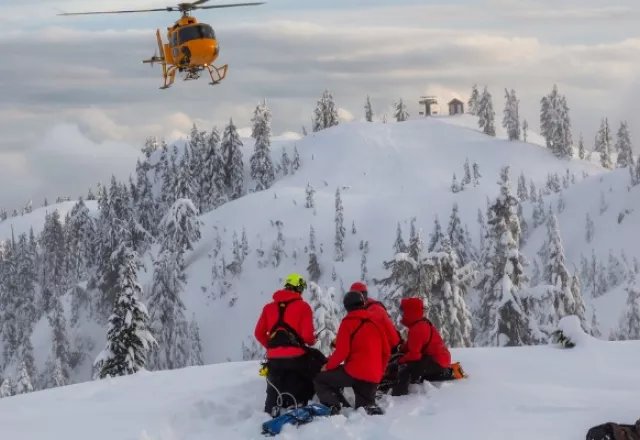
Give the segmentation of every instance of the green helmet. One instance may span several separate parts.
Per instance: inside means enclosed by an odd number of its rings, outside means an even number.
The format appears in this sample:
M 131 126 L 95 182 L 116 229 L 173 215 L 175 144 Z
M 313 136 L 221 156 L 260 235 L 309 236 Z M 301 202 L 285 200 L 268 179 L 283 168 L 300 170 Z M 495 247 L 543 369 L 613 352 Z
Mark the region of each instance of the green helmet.
M 305 279 L 301 276 L 294 273 L 287 276 L 284 283 L 285 287 L 287 287 L 300 293 L 304 291 L 307 285 Z

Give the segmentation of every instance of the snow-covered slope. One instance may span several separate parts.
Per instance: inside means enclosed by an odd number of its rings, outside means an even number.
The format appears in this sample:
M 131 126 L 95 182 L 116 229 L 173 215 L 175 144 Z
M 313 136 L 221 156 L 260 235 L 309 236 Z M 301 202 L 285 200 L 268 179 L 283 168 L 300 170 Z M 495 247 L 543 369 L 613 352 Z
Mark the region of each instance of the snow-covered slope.
M 551 203 L 558 217 L 569 269 L 574 265 L 579 268 L 581 255 L 590 256 L 592 247 L 600 262 L 607 263 L 610 246 L 617 254 L 624 249 L 629 260 L 640 256 L 639 238 L 633 231 L 640 186 L 627 191 L 629 178 L 626 170 L 608 172 L 596 164 L 578 159 L 558 160 L 543 146 L 544 142 L 535 132 L 527 134 L 532 143 L 507 141 L 499 128 L 497 139 L 478 132 L 476 117 L 461 115 L 425 118 L 390 124 L 361 122 L 339 125 L 304 137 L 286 136 L 273 142 L 273 159 L 279 161 L 283 146 L 292 158 L 294 145 L 300 153 L 302 166 L 294 175 L 283 176 L 268 190 L 247 195 L 202 215 L 202 236 L 194 251 L 187 253 L 187 287 L 183 297 L 189 318 L 194 314 L 200 327 L 205 363 L 242 360 L 242 342 L 249 345 L 253 342 L 253 330 L 258 313 L 289 272 L 307 275 L 309 232 L 313 225 L 322 273 L 319 285 L 336 289 L 336 303 L 340 303 L 340 291 L 362 277 L 360 241 L 368 241 L 365 277 L 374 298 L 378 293 L 371 280 L 386 275 L 381 262 L 392 258 L 397 224 L 401 224 L 406 241 L 412 217 L 427 242 L 436 214 L 445 230 L 455 202 L 459 208 L 459 215 L 477 246 L 481 236 L 476 217 L 479 209 L 485 212 L 487 200 L 497 196 L 500 167 L 510 165 L 514 195 L 520 173 L 542 190 L 549 174 L 575 176 L 574 182 L 561 193 L 566 207 L 558 214 L 556 192 L 544 197 L 545 207 Z M 594 300 L 585 292 L 588 311 L 595 305 L 604 336 L 616 325 L 626 297 L 622 283 L 605 295 Z M 27 232 L 32 225 L 36 234 L 42 229 L 45 212 L 59 207 L 62 219 L 73 204 L 68 202 L 34 210 L 29 214 L 0 222 L 0 238 L 10 238 L 12 229 Z M 223 279 L 214 280 L 212 268 L 224 260 L 228 264 L 232 261 L 233 233 L 240 239 L 244 228 L 250 250 L 238 275 L 226 273 Z M 70 334 L 90 335 L 93 343 L 85 362 L 74 374 L 73 381 L 90 380 L 91 362 L 104 346 L 106 328 L 75 328 Z M 344 262 L 335 262 L 333 254 L 335 231 L 335 198 L 337 188 L 341 191 L 346 233 Z M 51 337 L 44 317 L 32 337 L 39 369 L 51 350 Z M 531 228 L 533 205 L 525 203 L 524 212 L 531 234 L 523 253 L 532 261 L 545 236 L 545 227 Z M 451 191 L 453 173 L 462 182 L 466 159 L 470 165 L 477 164 L 481 177 L 458 192 Z M 140 271 L 140 281 L 146 293 L 150 291 L 153 276 L 152 255 L 145 255 L 146 268 Z M 279 234 L 277 220 L 281 222 L 284 254 L 278 266 L 270 254 Z M 247 184 L 253 187 L 249 174 L 249 160 L 253 147 L 252 139 L 242 138 Z M 595 239 L 589 244 L 584 238 L 585 212 L 590 212 L 594 221 Z M 315 188 L 315 208 L 305 208 L 307 184 Z M 599 215 L 600 192 L 605 194 L 608 210 Z M 624 209 L 631 211 L 619 225 L 618 212 Z M 583 181 L 583 172 L 592 176 Z M 95 202 L 88 208 L 95 213 Z M 70 315 L 68 301 L 64 309 Z
M 454 359 L 461 361 L 470 378 L 452 384 L 414 386 L 412 395 L 395 398 L 387 397 L 380 403 L 387 412 L 382 416 L 369 416 L 346 409 L 343 415 L 317 421 L 297 429 L 288 425 L 278 438 L 311 440 L 334 439 L 411 440 L 424 436 L 456 440 L 477 439 L 565 440 L 583 438 L 590 426 L 611 421 L 634 423 L 639 411 L 637 391 L 640 387 L 640 372 L 631 366 L 640 363 L 640 342 L 601 342 L 580 334 L 575 348 L 563 349 L 552 346 L 453 350 Z M 240 362 L 143 374 L 64 387 L 0 399 L 0 424 L 3 434 L 11 439 L 120 440 L 162 440 L 261 439 L 260 424 L 269 418 L 262 411 L 266 382 L 258 375 L 258 362 Z
M 411 217 L 416 217 L 416 228 L 422 228 L 426 242 L 437 214 L 445 230 L 454 203 L 458 204 L 460 217 L 477 245 L 479 240 L 479 230 L 476 219 L 478 209 L 486 210 L 486 199 L 497 196 L 499 172 L 502 165 L 510 165 L 514 195 L 518 175 L 522 172 L 542 189 L 549 173 L 565 174 L 567 168 L 580 182 L 584 172 L 594 175 L 604 172 L 601 167 L 581 160 L 560 161 L 542 146 L 489 137 L 477 131 L 472 124 L 473 117 L 428 118 L 393 124 L 369 123 L 364 122 L 341 125 L 312 134 L 296 142 L 302 161 L 302 168 L 295 175 L 286 176 L 266 191 L 251 194 L 203 215 L 203 237 L 194 253 L 198 258 L 189 258 L 187 307 L 196 313 L 205 341 L 205 362 L 237 360 L 241 354 L 241 341 L 251 342 L 255 321 L 262 307 L 289 272 L 307 273 L 308 255 L 305 251 L 311 225 L 315 230 L 317 246 L 324 251 L 318 254 L 323 274 L 319 285 L 347 289 L 351 283 L 361 278 L 361 240 L 370 242 L 367 260 L 368 280 L 385 275 L 381 262 L 392 259 L 397 223 L 400 222 L 407 241 Z M 226 276 L 230 286 L 224 299 L 209 300 L 205 299 L 213 291 L 211 269 L 216 258 L 209 257 L 219 234 L 226 263 L 231 261 L 233 232 L 240 237 L 244 227 L 247 234 L 250 251 L 238 276 Z M 335 194 L 339 187 L 344 208 L 344 226 L 347 230 L 344 262 L 335 262 L 333 256 L 335 229 Z M 450 189 L 454 172 L 461 182 L 466 159 L 478 165 L 481 176 L 478 186 L 469 185 L 461 192 L 453 193 Z M 269 255 L 278 233 L 275 221 L 281 221 L 286 256 L 277 268 L 270 263 Z M 307 183 L 315 188 L 315 209 L 305 207 Z M 266 253 L 261 259 L 257 253 L 258 248 Z M 372 297 L 378 290 L 371 286 Z M 232 306 L 227 305 L 232 298 L 236 298 Z M 355 222 L 356 234 L 350 229 Z M 266 262 L 263 268 L 258 268 L 260 262 Z M 338 277 L 332 279 L 333 269 Z

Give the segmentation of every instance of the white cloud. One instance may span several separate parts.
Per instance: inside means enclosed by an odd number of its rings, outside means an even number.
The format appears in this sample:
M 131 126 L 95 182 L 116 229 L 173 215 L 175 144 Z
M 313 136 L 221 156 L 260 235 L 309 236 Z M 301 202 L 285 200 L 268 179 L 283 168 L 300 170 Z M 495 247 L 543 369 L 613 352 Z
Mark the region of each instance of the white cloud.
M 209 87 L 204 80 L 186 83 L 178 79 L 170 90 L 158 90 L 162 80 L 159 65 L 152 68 L 139 62 L 155 51 L 154 29 L 94 30 L 65 27 L 82 21 L 57 21 L 53 28 L 5 31 L 0 37 L 3 63 L 0 67 L 0 88 L 4 91 L 0 106 L 0 155 L 12 169 L 2 177 L 21 175 L 26 193 L 58 187 L 54 179 L 66 177 L 46 169 L 46 162 L 63 156 L 72 170 L 92 161 L 102 162 L 98 168 L 109 177 L 112 170 L 129 174 L 131 155 L 149 134 L 170 140 L 187 137 L 194 122 L 207 131 L 215 124 L 221 132 L 231 117 L 247 136 L 254 107 L 265 98 L 272 111 L 274 133 L 290 136 L 304 125 L 309 129 L 314 106 L 325 88 L 331 89 L 343 121 L 362 119 L 365 95 L 370 94 L 377 118 L 385 114 L 391 120 L 393 102 L 402 96 L 412 114 L 417 114 L 419 95 L 436 94 L 443 104 L 455 96 L 465 101 L 473 83 L 490 86 L 498 121 L 501 117 L 504 87 L 515 89 L 521 101 L 521 113 L 534 129 L 537 125 L 539 100 L 556 82 L 569 101 L 576 137 L 581 130 L 589 140 L 604 115 L 613 119 L 627 118 L 640 140 L 640 117 L 631 111 L 639 90 L 640 44 L 634 25 L 625 20 L 601 20 L 603 14 L 613 17 L 639 7 L 629 0 L 603 4 L 594 0 L 569 0 L 558 7 L 557 1 L 493 0 L 492 4 L 424 5 L 333 11 L 293 12 L 272 18 L 268 9 L 261 10 L 260 20 L 237 23 L 221 22 L 216 27 L 222 46 L 221 61 L 230 65 L 228 77 L 219 86 Z M 83 193 L 98 177 L 81 175 L 72 192 L 72 183 L 60 185 L 60 194 Z M 67 137 L 76 150 L 43 149 L 43 142 L 64 143 Z M 62 8 L 100 9 L 98 2 L 78 2 Z M 114 160 L 113 151 L 126 152 L 122 161 Z M 548 11 L 559 14 L 547 19 Z M 16 1 L 13 7 L 25 11 Z M 561 27 L 556 17 L 564 17 Z

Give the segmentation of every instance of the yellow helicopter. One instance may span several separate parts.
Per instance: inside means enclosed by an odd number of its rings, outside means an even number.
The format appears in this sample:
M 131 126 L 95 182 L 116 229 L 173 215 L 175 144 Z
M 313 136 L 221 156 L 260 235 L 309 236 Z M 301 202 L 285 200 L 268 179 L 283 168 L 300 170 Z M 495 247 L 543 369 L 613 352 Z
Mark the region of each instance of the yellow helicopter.
M 201 72 L 205 69 L 209 72 L 211 79 L 211 85 L 216 85 L 226 77 L 228 66 L 216 67 L 212 64 L 219 57 L 220 48 L 215 31 L 209 24 L 199 23 L 197 19 L 191 15 L 191 11 L 198 9 L 213 9 L 246 6 L 254 6 L 264 4 L 265 2 L 240 3 L 200 6 L 210 0 L 197 0 L 190 3 L 181 3 L 176 6 L 154 9 L 69 13 L 62 13 L 56 15 L 79 15 L 112 14 L 146 12 L 181 12 L 181 17 L 172 26 L 167 28 L 167 35 L 168 43 L 163 43 L 159 28 L 156 34 L 159 54 L 141 62 L 150 64 L 159 63 L 163 66 L 164 85 L 159 89 L 167 89 L 172 85 L 175 79 L 176 72 L 184 73 L 184 81 L 200 78 Z

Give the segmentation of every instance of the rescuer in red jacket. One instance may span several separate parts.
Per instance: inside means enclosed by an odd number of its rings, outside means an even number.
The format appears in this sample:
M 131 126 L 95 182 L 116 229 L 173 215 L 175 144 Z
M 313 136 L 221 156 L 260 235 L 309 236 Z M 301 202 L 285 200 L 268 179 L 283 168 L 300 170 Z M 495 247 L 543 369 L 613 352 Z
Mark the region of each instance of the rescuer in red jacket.
M 366 285 L 361 282 L 356 282 L 351 285 L 350 290 L 359 292 L 363 294 L 365 301 L 365 309 L 370 311 L 376 323 L 379 327 L 383 329 L 387 338 L 392 354 L 399 350 L 402 339 L 400 335 L 383 304 L 380 302 L 368 297 L 368 290 Z
M 292 274 L 286 278 L 284 289 L 276 291 L 273 295 L 273 301 L 265 305 L 256 325 L 254 336 L 266 350 L 268 372 L 267 376 L 268 384 L 264 411 L 276 418 L 281 410 L 295 405 L 305 406 L 314 394 L 313 379 L 327 359 L 319 351 L 311 347 L 316 341 L 312 309 L 308 303 L 302 299 L 302 294 L 306 287 L 306 282 L 300 275 Z M 295 403 L 288 394 L 282 396 L 283 402 L 278 402 L 278 394 L 288 393 L 295 397 Z
M 423 301 L 419 298 L 406 298 L 401 300 L 401 308 L 403 315 L 402 324 L 408 328 L 407 341 L 403 343 L 400 349 L 403 355 L 398 361 L 398 366 L 397 380 L 392 390 L 392 396 L 399 396 L 408 394 L 410 383 L 425 381 L 435 381 L 450 380 L 460 378 L 463 374 L 459 368 L 459 364 L 451 365 L 451 355 L 439 332 L 424 315 Z
M 363 407 L 368 414 L 382 414 L 382 410 L 375 404 L 375 397 L 377 386 L 382 378 L 390 356 L 390 349 L 384 331 L 378 327 L 372 314 L 364 309 L 365 303 L 364 297 L 360 292 L 350 291 L 344 296 L 343 303 L 347 313 L 342 321 L 337 333 L 335 350 L 329 357 L 326 364 L 314 380 L 316 393 L 321 403 L 331 408 L 331 414 L 338 414 L 344 399 L 340 390 L 346 387 L 351 387 L 356 397 L 355 408 Z

